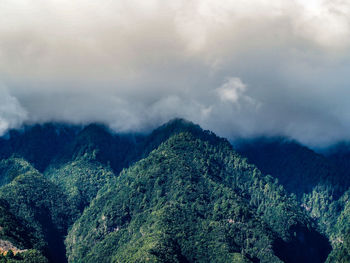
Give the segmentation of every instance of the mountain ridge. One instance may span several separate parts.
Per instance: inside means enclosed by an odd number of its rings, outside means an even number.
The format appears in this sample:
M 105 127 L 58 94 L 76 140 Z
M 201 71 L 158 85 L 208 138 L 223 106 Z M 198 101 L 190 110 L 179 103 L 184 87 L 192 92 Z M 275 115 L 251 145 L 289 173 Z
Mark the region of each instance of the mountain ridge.
M 27 245 L 39 258 L 42 252 L 51 262 L 65 262 L 63 258 L 56 261 L 44 232 L 53 229 L 44 224 L 42 229 L 38 223 L 44 209 L 51 218 L 48 222 L 61 229 L 57 236 L 67 250 L 68 262 L 85 262 L 96 260 L 103 247 L 114 250 L 109 246 L 117 241 L 108 235 L 112 230 L 133 229 L 136 236 L 124 236 L 119 250 L 106 257 L 116 262 L 121 258 L 132 258 L 133 254 L 152 258 L 157 262 L 201 262 L 205 262 L 202 246 L 193 247 L 192 252 L 185 248 L 194 246 L 185 242 L 183 237 L 176 238 L 174 230 L 186 225 L 193 240 L 202 240 L 203 244 L 213 244 L 213 260 L 226 258 L 235 262 L 255 262 L 269 258 L 286 262 L 308 262 L 312 258 L 323 262 L 331 249 L 325 236 L 331 241 L 333 248 L 328 260 L 346 257 L 346 249 L 339 241 L 347 230 L 339 226 L 348 220 L 345 190 L 338 190 L 328 179 L 329 168 L 333 173 L 333 166 L 318 166 L 326 156 L 319 155 L 303 146 L 285 141 L 289 146 L 279 143 L 275 145 L 266 167 L 251 156 L 262 159 L 258 149 L 265 149 L 255 142 L 248 147 L 233 147 L 227 140 L 188 121 L 181 119 L 173 119 L 148 134 L 117 134 L 102 124 L 93 124 L 86 126 L 68 126 L 57 124 L 27 127 L 20 132 L 11 131 L 8 137 L 0 140 L 0 178 L 4 183 L 2 196 L 14 203 L 7 210 L 15 211 L 23 203 L 11 197 L 17 181 L 29 182 L 23 184 L 29 200 L 35 200 L 35 184 L 52 185 L 52 192 L 42 196 L 44 206 L 38 207 L 28 201 L 22 211 L 38 211 L 39 218 L 18 216 L 28 229 L 37 228 L 36 232 L 30 231 L 41 245 L 37 246 Z M 125 197 L 117 193 L 114 189 L 128 189 L 125 194 L 134 193 L 134 198 L 149 207 L 143 212 L 127 216 L 122 228 L 111 219 L 106 227 L 106 238 L 97 242 L 97 247 L 87 246 L 91 251 L 84 255 L 75 253 L 77 247 L 85 243 L 74 244 L 75 236 L 94 228 L 77 228 L 78 222 L 100 222 L 93 219 L 85 220 L 91 210 L 102 208 L 114 213 L 111 205 L 116 197 L 129 214 L 137 205 L 130 205 Z M 290 178 L 289 174 L 298 175 L 298 166 L 291 171 L 285 164 L 296 165 L 305 163 L 308 173 L 297 182 L 301 189 L 295 189 L 281 178 Z M 221 213 L 213 209 L 205 213 L 193 206 L 204 201 L 204 207 L 225 207 L 227 213 L 232 213 L 232 218 L 227 214 L 225 220 L 216 218 Z M 265 256 L 257 252 L 262 245 L 256 233 L 268 240 L 270 245 Z M 180 224 L 167 216 L 168 212 L 178 218 L 178 213 L 195 222 L 192 226 L 187 221 Z M 211 221 L 215 232 L 208 232 L 208 238 L 202 237 L 197 228 L 201 225 L 208 227 Z M 192 197 L 177 186 L 176 179 L 183 182 L 191 189 L 196 189 Z M 164 198 L 164 191 L 176 192 L 172 200 L 162 203 L 154 197 Z M 279 161 L 283 156 L 281 150 L 298 157 L 297 161 L 286 158 L 284 162 Z M 237 208 L 237 212 L 226 207 L 228 199 Z M 175 179 L 162 173 L 158 170 L 171 171 Z M 72 219 L 61 227 L 59 222 L 66 217 Z M 130 189 L 131 178 L 141 182 Z M 221 194 L 227 197 L 226 203 L 213 189 L 218 189 Z M 241 233 L 243 240 L 233 236 L 232 228 L 237 233 Z M 137 232 L 147 234 L 147 239 L 139 238 Z M 140 174 L 148 174 L 147 179 L 138 177 L 135 170 Z M 140 247 L 139 253 L 131 252 L 133 247 Z M 41 160 L 41 155 L 45 155 L 45 147 L 52 147 Z M 159 183 L 147 190 L 158 177 Z M 225 232 L 231 233 L 226 240 L 222 240 Z M 208 193 L 198 188 L 201 184 L 203 189 L 211 189 Z M 59 193 L 61 199 L 51 200 Z M 150 162 L 151 166 L 144 166 L 144 162 Z M 107 199 L 100 203 L 101 195 Z M 143 219 L 148 212 L 150 219 Z M 178 200 L 187 200 L 183 205 Z M 234 222 L 242 222 L 236 227 Z M 154 237 L 152 230 L 158 233 Z M 243 242 L 249 240 L 249 246 Z M 63 239 L 68 234 L 64 245 Z M 35 168 L 28 170 L 32 164 Z M 182 166 L 190 168 L 185 171 Z M 247 217 L 241 218 L 245 213 Z

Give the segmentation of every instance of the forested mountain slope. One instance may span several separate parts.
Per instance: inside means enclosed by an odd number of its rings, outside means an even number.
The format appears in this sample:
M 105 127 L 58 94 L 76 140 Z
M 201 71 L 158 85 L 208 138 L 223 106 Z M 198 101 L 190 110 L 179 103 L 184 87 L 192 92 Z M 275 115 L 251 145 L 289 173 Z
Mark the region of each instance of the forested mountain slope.
M 248 160 L 236 153 L 230 143 L 188 121 L 176 119 L 163 125 L 149 134 L 116 134 L 103 125 L 75 126 L 55 123 L 31 126 L 11 131 L 0 140 L 0 244 L 9 251 L 9 242 L 17 249 L 16 253 L 0 257 L 1 262 L 143 262 L 324 262 L 333 245 L 333 250 L 329 257 L 329 262 L 342 262 L 348 255 L 347 227 L 349 223 L 348 194 L 337 181 L 338 176 L 333 164 L 323 160 L 330 159 L 297 145 L 290 145 L 283 151 L 295 153 L 286 156 L 279 153 L 282 143 L 273 150 L 261 150 L 259 144 L 252 144 L 246 152 L 239 148 L 241 154 L 248 156 Z
M 350 194 L 350 172 L 349 168 L 350 158 L 350 149 L 346 143 L 333 146 L 328 149 L 324 149 L 322 154 L 317 153 L 298 143 L 284 138 L 259 138 L 251 140 L 242 140 L 237 143 L 237 149 L 240 154 L 247 157 L 249 161 L 253 163 L 266 174 L 270 174 L 274 177 L 278 178 L 279 182 L 291 193 L 295 194 L 302 205 L 312 218 L 316 219 L 320 228 L 329 238 L 334 248 L 334 252 L 330 255 L 329 262 L 350 262 L 350 250 L 349 241 L 347 238 L 350 234 L 349 228 L 350 224 L 349 198 Z
M 47 124 L 30 126 L 26 126 L 20 130 L 10 130 L 0 142 L 0 158 L 8 158 L 12 156 L 22 157 L 33 165 L 33 166 L 40 171 L 44 171 L 54 157 L 75 137 L 77 132 L 81 129 L 81 127 L 62 124 L 49 123 Z
M 332 165 L 325 156 L 318 154 L 310 149 L 295 142 L 284 138 L 259 138 L 251 140 L 241 140 L 237 145 L 236 149 L 242 156 L 246 156 L 250 162 L 255 164 L 263 173 L 272 175 L 278 179 L 288 192 L 296 194 L 299 199 L 305 194 L 311 193 L 315 186 L 321 182 L 327 184 L 331 183 L 335 185 L 340 183 L 336 179 L 337 174 Z
M 267 178 L 262 177 L 259 171 L 236 155 L 227 141 L 205 133 L 201 137 L 189 133 L 181 133 L 171 137 L 145 159 L 137 163 L 103 188 L 73 227 L 67 237 L 68 259 L 73 262 L 145 262 L 149 259 L 155 262 L 166 262 L 170 259 L 174 262 L 232 262 L 239 252 L 247 259 L 252 261 L 273 262 L 280 262 L 278 256 L 286 262 L 322 262 L 327 257 L 328 241 L 313 229 L 312 224 L 294 200 L 286 195 L 283 189 Z
M 0 188 L 0 199 L 5 200 L 9 206 L 5 209 L 15 215 L 24 227 L 31 230 L 26 232 L 30 236 L 34 237 L 30 239 L 24 238 L 22 243 L 24 248 L 33 248 L 42 252 L 53 262 L 64 262 L 65 258 L 64 254 L 65 250 L 64 245 L 62 241 L 67 232 L 68 226 L 72 224 L 78 213 L 75 211 L 75 207 L 68 202 L 66 195 L 59 187 L 47 179 L 37 171 L 32 172 L 19 175 L 10 183 Z M 27 246 L 23 242 L 27 241 Z

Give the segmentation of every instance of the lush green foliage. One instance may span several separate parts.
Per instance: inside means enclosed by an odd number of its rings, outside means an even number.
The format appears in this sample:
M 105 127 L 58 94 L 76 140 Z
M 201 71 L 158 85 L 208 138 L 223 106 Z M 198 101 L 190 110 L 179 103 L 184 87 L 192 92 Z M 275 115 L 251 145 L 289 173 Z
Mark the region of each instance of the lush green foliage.
M 39 125 L 24 127 L 23 130 L 11 130 L 9 133 L 9 139 L 0 141 L 0 157 L 4 158 L 8 158 L 14 155 L 23 158 L 31 163 L 34 167 L 40 171 L 43 171 L 55 156 L 64 149 L 67 144 L 71 142 L 74 135 L 79 129 L 78 127 L 69 126 L 54 124 L 46 124 L 42 125 Z
M 280 262 L 273 250 L 274 244 L 292 242 L 298 234 L 306 235 L 313 232 L 310 221 L 297 204 L 296 200 L 288 197 L 282 187 L 278 186 L 271 178 L 264 178 L 258 170 L 234 153 L 228 142 L 205 132 L 199 137 L 190 133 L 182 133 L 173 136 L 145 159 L 140 161 L 102 189 L 70 231 L 66 240 L 69 261 L 76 262 L 147 262 L 231 262 L 240 252 L 243 258 L 254 260 L 258 259 L 264 262 Z M 327 249 L 327 240 L 319 247 L 311 243 L 295 246 L 295 252 L 307 257 L 305 246 L 318 252 L 310 256 L 317 261 L 328 254 L 316 249 Z M 290 255 L 279 255 L 290 262 L 294 262 Z M 321 241 L 323 236 L 317 236 Z
M 303 195 L 309 193 L 321 182 L 331 183 L 332 179 L 336 173 L 325 157 L 295 142 L 286 140 L 281 138 L 275 138 L 271 139 L 261 138 L 246 142 L 242 141 L 237 148 L 239 153 L 248 158 L 250 162 L 255 164 L 264 174 L 270 174 L 277 178 L 287 191 L 296 195 L 300 200 Z
M 50 262 L 66 262 L 65 249 L 70 262 L 282 262 L 323 262 L 330 249 L 329 242 L 316 230 L 315 221 L 323 233 L 327 235 L 334 249 L 328 258 L 328 262 L 349 262 L 350 196 L 347 164 L 350 156 L 346 151 L 328 156 L 323 156 L 293 142 L 279 141 L 257 141 L 240 145 L 239 149 L 256 167 L 234 152 L 229 142 L 187 121 L 176 119 L 158 128 L 148 135 L 115 134 L 103 125 L 95 124 L 84 127 L 50 124 L 27 127 L 20 131 L 12 131 L 0 141 L 0 240 L 6 240 L 25 252 L 0 257 L 0 262 L 47 262 L 46 256 Z
M 76 135 L 72 141 L 65 148 L 60 155 L 58 160 L 55 160 L 55 163 L 69 162 L 73 160 L 84 159 L 92 159 L 102 164 L 112 168 L 118 174 L 123 168 L 127 167 L 132 160 L 136 157 L 136 139 L 134 135 L 126 136 L 121 136 L 114 134 L 105 126 L 96 124 L 91 124 L 86 127 Z
M 0 198 L 0 240 L 7 240 L 14 244 L 20 248 L 27 248 L 31 246 L 31 244 L 36 242 L 35 238 L 32 235 L 32 231 L 24 226 L 21 222 L 15 215 L 11 213 L 9 204 L 4 200 Z
M 35 237 L 27 241 L 31 241 L 29 247 L 43 251 L 47 255 L 52 258 L 62 259 L 64 251 L 62 239 L 66 232 L 69 225 L 71 225 L 77 214 L 73 206 L 67 202 L 67 198 L 60 188 L 45 178 L 37 172 L 18 175 L 11 183 L 0 188 L 0 199 L 6 200 L 9 205 L 8 210 L 17 217 L 25 228 L 33 230 L 29 233 Z
M 85 155 L 73 161 L 64 164 L 58 167 L 50 167 L 44 175 L 51 180 L 51 181 L 63 189 L 64 193 L 68 195 L 68 202 L 74 206 L 81 212 L 91 201 L 96 195 L 99 190 L 110 180 L 115 176 L 112 170 L 108 167 L 103 165 L 95 160 L 94 161 L 95 156 Z
M 350 189 L 346 191 L 350 187 L 349 152 L 349 148 L 344 146 L 338 147 L 330 151 L 325 155 L 318 154 L 296 143 L 279 139 L 260 139 L 247 142 L 241 142 L 238 148 L 241 153 L 245 155 L 263 171 L 279 179 L 282 184 L 292 193 L 296 194 L 302 205 L 312 218 L 317 220 L 320 230 L 328 236 L 334 249 L 328 258 L 328 262 L 350 262 L 350 253 L 348 242 L 350 220 L 348 204 L 350 193 Z
M 337 219 L 337 221 L 331 232 L 331 237 L 334 248 L 328 259 L 329 263 L 335 262 L 340 263 L 350 262 L 350 206 L 349 197 L 350 191 L 345 194 L 342 201 L 345 203 L 343 210 Z
M 31 166 L 28 162 L 21 158 L 10 158 L 8 159 L 4 159 L 0 161 L 0 186 L 10 183 L 13 179 L 20 175 L 26 174 L 29 173 L 34 173 L 38 171 Z
M 10 251 L 5 255 L 0 255 L 0 263 L 47 263 L 49 262 L 46 257 L 43 256 L 39 251 L 35 250 L 28 250 L 26 251 L 21 253 L 17 253 L 16 255 Z

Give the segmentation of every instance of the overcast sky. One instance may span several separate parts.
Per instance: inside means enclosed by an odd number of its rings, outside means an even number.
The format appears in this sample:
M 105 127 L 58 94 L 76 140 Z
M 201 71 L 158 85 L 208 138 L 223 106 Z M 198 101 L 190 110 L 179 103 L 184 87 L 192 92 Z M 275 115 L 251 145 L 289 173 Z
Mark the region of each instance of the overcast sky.
M 26 122 L 64 121 L 76 123 L 84 123 L 96 121 L 107 123 L 117 131 L 146 131 L 174 117 L 183 117 L 228 138 L 268 135 L 281 135 L 290 137 L 312 146 L 326 145 L 337 141 L 350 139 L 350 1 L 344 0 L 188 0 L 163 0 L 0 0 L 0 133 Z

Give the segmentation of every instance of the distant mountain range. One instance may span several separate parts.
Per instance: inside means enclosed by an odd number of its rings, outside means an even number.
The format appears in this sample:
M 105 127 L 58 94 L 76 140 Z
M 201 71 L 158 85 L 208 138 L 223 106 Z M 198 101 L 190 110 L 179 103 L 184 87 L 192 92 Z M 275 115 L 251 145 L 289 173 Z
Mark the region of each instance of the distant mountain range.
M 184 119 L 175 119 L 163 125 L 149 134 L 116 134 L 100 123 L 81 126 L 53 123 L 23 127 L 19 130 L 12 130 L 0 139 L 0 262 L 203 262 L 350 262 L 350 168 L 350 152 L 346 144 L 332 148 L 327 155 L 323 155 L 297 143 L 283 138 L 258 138 L 236 142 L 234 147 L 226 140 Z

